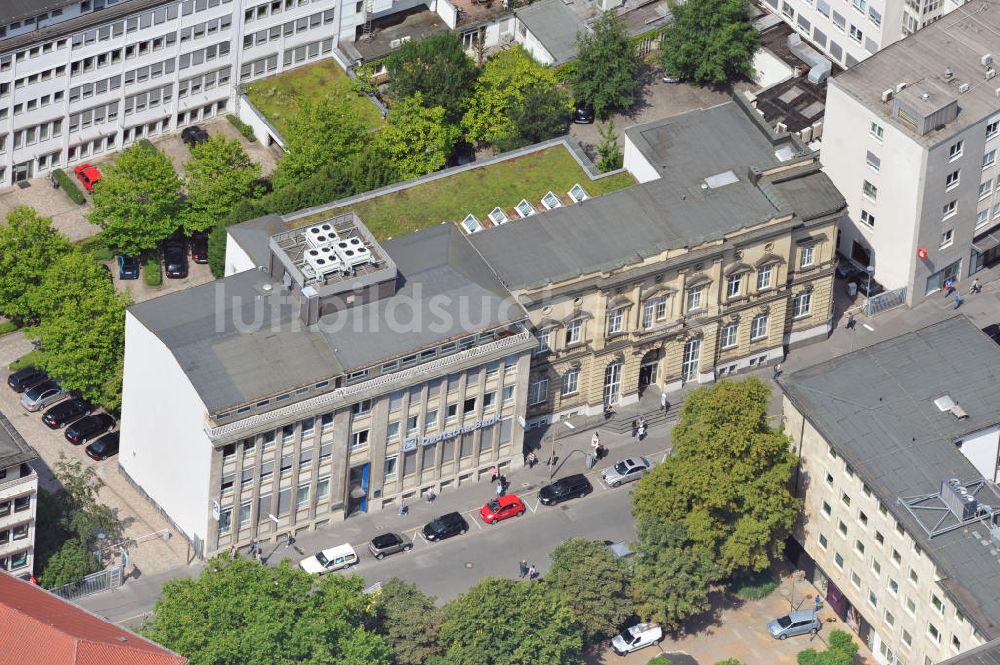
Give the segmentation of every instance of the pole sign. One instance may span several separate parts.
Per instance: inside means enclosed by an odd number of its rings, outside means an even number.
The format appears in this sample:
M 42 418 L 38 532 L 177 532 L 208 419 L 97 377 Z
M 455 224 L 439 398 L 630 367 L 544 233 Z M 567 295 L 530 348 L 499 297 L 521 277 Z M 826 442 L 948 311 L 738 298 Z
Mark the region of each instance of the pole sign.
M 441 441 L 454 438 L 462 434 L 468 433 L 495 424 L 500 421 L 500 416 L 492 416 L 494 417 L 485 418 L 459 428 L 429 436 L 417 437 L 409 437 L 404 440 L 402 448 L 404 452 L 415 450 L 419 439 L 421 446 L 429 446 Z

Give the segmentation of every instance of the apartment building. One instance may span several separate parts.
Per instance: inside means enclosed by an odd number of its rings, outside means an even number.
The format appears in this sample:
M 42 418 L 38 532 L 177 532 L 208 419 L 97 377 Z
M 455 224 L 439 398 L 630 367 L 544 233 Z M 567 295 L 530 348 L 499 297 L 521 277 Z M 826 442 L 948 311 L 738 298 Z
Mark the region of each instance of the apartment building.
M 30 463 L 38 457 L 5 416 L 0 412 L 0 569 L 18 577 L 28 578 L 33 574 L 38 478 Z
M 787 133 L 777 135 L 741 102 L 732 102 L 629 129 L 625 134 L 625 166 L 642 184 L 473 234 L 469 239 L 504 284 L 527 309 L 539 341 L 532 357 L 528 405 L 528 424 L 545 424 L 551 418 L 599 414 L 606 404 L 618 406 L 635 403 L 646 389 L 673 392 L 685 385 L 703 383 L 783 358 L 785 349 L 829 333 L 837 224 L 843 212 L 843 199 L 820 169 L 818 159 Z
M 763 0 L 762 6 L 793 28 L 801 38 L 813 44 L 831 60 L 842 67 L 849 68 L 894 43 L 937 21 L 964 4 L 963 0 Z
M 1000 117 L 993 54 L 1000 58 L 1000 5 L 989 1 L 960 8 L 937 22 L 833 78 L 828 85 L 822 155 L 825 171 L 847 200 L 849 221 L 843 228 L 838 249 L 862 268 L 873 265 L 875 279 L 888 289 L 906 289 L 906 302 L 911 305 L 938 291 L 949 277 L 961 282 L 998 258 L 1000 242 L 1000 199 L 996 194 L 1000 177 L 996 165 L 1000 141 Z
M 826 605 L 850 623 L 882 665 L 927 665 L 946 661 L 1000 635 L 1000 499 L 995 482 L 1000 456 L 1000 417 L 995 406 L 1000 395 L 1000 347 L 964 317 L 956 317 L 788 375 L 778 381 L 784 393 L 785 427 L 801 460 L 793 484 L 805 503 L 793 536 L 808 556 L 799 560 L 826 599 Z M 961 349 L 960 354 L 942 353 L 943 348 Z
M 524 311 L 495 278 L 456 225 L 443 225 L 378 244 L 355 214 L 347 214 L 292 228 L 300 220 L 267 217 L 232 229 L 225 279 L 132 306 L 127 315 L 120 468 L 204 554 L 315 528 L 360 512 L 390 509 L 431 489 L 437 492 L 478 479 L 492 467 L 511 468 L 523 464 L 523 418 L 531 349 L 536 345 Z

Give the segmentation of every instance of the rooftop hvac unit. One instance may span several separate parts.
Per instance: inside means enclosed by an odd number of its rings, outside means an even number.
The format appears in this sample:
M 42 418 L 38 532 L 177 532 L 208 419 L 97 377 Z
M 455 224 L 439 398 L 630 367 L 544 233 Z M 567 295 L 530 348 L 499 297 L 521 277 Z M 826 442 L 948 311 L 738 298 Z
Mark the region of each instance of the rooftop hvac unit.
M 993 63 L 993 59 L 991 54 L 986 54 L 981 57 L 981 64 L 985 67 L 990 67 Z
M 990 68 L 986 70 L 985 75 L 985 80 L 989 80 L 995 77 L 996 75 L 996 71 L 994 68 Z
M 889 101 L 893 98 L 893 91 L 891 88 L 884 90 L 881 94 L 881 100 L 884 104 Z
M 965 521 L 975 518 L 978 506 L 978 501 L 955 479 L 950 479 L 942 482 L 940 493 L 940 497 L 944 504 L 949 508 L 953 515 L 961 521 Z
M 969 83 L 963 83 L 959 86 L 959 90 L 960 94 L 964 94 L 966 92 L 970 89 L 970 87 Z
M 351 237 L 339 240 L 331 246 L 333 250 L 346 268 L 347 269 L 352 269 L 362 264 L 370 262 L 372 258 L 371 251 L 365 245 L 361 239 L 356 237 Z
M 400 47 L 402 43 L 401 39 L 397 38 L 390 41 L 390 48 L 392 49 L 396 49 Z
M 306 263 L 314 272 L 317 277 L 322 278 L 330 274 L 337 272 L 341 272 L 345 270 L 345 265 L 332 246 L 328 245 L 322 247 L 307 249 L 304 256 Z
M 308 245 L 312 248 L 320 248 L 339 240 L 339 238 L 331 223 L 322 223 L 306 228 L 304 233 Z

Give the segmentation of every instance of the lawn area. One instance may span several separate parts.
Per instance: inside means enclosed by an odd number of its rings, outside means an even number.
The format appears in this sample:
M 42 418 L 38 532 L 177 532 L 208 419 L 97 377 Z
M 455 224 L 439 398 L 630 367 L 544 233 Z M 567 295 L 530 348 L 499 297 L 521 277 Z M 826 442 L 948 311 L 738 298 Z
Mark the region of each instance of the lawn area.
M 565 147 L 560 145 L 514 159 L 471 170 L 358 203 L 347 208 L 333 210 L 293 221 L 292 226 L 302 226 L 344 212 L 354 211 L 378 240 L 401 235 L 447 221 L 458 222 L 471 212 L 488 225 L 487 215 L 496 205 L 505 210 L 511 219 L 518 219 L 512 208 L 525 198 L 541 211 L 540 199 L 549 191 L 557 193 L 566 205 L 570 203 L 567 193 L 577 182 L 593 197 L 621 189 L 635 182 L 630 174 L 624 173 L 594 181 L 585 173 Z
M 284 132 L 286 120 L 296 112 L 301 100 L 316 100 L 328 94 L 351 99 L 355 108 L 366 125 L 373 128 L 382 125 L 381 113 L 369 100 L 354 91 L 350 79 L 333 59 L 325 59 L 313 64 L 296 68 L 275 76 L 265 78 L 247 86 L 246 93 L 248 98 L 279 132 Z

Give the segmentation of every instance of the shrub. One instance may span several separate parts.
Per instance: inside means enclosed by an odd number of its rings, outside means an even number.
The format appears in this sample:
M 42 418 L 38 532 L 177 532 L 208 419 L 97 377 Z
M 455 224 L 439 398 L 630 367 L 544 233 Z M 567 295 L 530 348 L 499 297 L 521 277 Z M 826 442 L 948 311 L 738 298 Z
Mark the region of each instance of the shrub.
M 665 654 L 661 654 L 648 661 L 648 665 L 672 665 L 670 660 Z
M 18 328 L 17 324 L 11 321 L 4 321 L 0 323 L 0 336 L 16 331 Z
M 154 287 L 162 285 L 162 269 L 158 256 L 150 256 L 145 258 L 143 266 L 143 275 L 145 283 L 149 286 Z
M 37 349 L 30 352 L 10 363 L 9 368 L 13 373 L 23 368 L 31 366 L 36 367 L 41 367 L 43 352 Z
M 777 578 L 768 571 L 763 571 L 758 573 L 754 573 L 739 577 L 733 580 L 729 587 L 730 592 L 739 597 L 748 600 L 759 600 L 769 595 L 779 586 L 780 582 Z
M 233 124 L 248 141 L 252 142 L 256 141 L 256 139 L 253 128 L 251 126 L 244 122 L 237 116 L 233 114 L 227 114 L 226 118 Z
M 62 169 L 55 169 L 52 174 L 68 198 L 76 204 L 81 205 L 85 203 L 86 199 L 74 180 L 67 175 Z

